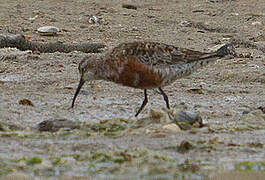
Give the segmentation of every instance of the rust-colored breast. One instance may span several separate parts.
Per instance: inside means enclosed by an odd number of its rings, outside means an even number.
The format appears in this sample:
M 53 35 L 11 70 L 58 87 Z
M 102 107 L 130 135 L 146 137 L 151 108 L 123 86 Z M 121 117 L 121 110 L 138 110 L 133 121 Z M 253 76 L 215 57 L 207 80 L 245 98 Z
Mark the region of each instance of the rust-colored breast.
M 105 68 L 104 79 L 126 86 L 143 89 L 150 89 L 160 87 L 162 83 L 162 78 L 161 73 L 156 70 L 153 69 L 149 66 L 142 63 L 141 63 L 132 57 L 127 57 L 121 56 L 116 59 L 107 59 L 105 62 Z

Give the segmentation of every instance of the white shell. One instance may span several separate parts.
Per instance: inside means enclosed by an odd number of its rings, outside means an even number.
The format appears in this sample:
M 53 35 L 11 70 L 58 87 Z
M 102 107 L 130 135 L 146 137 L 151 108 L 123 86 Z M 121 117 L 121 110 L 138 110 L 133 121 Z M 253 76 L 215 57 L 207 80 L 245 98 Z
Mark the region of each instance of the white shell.
M 60 29 L 54 26 L 44 26 L 37 29 L 37 30 L 40 35 L 54 35 L 58 33 L 56 32 L 60 32 Z
M 91 24 L 100 24 L 100 21 L 98 17 L 94 16 L 93 16 L 89 18 L 88 22 Z
M 226 44 L 218 44 L 220 45 L 216 45 L 212 47 L 209 47 L 208 50 L 213 52 L 218 50 L 220 48 Z

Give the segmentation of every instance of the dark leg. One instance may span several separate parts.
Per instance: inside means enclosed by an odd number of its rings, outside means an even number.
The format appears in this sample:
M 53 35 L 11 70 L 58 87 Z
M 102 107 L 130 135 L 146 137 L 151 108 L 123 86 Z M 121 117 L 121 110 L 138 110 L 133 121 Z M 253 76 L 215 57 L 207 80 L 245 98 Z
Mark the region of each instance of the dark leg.
M 142 110 L 148 102 L 147 91 L 148 90 L 144 89 L 144 100 L 140 108 L 137 112 L 135 116 L 136 118 L 138 115 Z
M 166 94 L 162 89 L 160 86 L 158 89 L 162 95 L 166 103 L 167 108 L 170 109 L 169 104 L 168 96 Z

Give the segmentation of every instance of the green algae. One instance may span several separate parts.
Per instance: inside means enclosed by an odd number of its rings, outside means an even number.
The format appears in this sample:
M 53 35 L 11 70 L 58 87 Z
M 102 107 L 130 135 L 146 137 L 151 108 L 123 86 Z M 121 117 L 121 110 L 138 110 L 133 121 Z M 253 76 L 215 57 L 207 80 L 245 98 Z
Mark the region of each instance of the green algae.
M 241 161 L 243 162 L 238 162 L 234 164 L 234 166 L 235 170 L 242 171 L 264 171 L 265 173 L 265 161 L 263 162 L 259 162 L 245 161 Z
M 33 157 L 28 159 L 22 159 L 27 163 L 25 164 L 30 165 L 41 164 L 42 163 L 42 159 L 41 158 L 36 156 L 37 157 Z

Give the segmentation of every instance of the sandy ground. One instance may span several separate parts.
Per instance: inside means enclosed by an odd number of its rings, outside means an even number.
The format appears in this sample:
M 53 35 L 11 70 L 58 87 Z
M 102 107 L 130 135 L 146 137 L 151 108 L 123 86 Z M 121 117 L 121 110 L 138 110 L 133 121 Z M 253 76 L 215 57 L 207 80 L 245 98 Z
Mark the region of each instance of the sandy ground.
M 265 139 L 265 114 L 256 108 L 265 105 L 265 56 L 261 51 L 237 46 L 236 51 L 240 54 L 250 54 L 249 57 L 223 59 L 202 69 L 188 77 L 180 79 L 170 86 L 163 88 L 168 94 L 172 108 L 184 104 L 188 110 L 199 113 L 207 127 L 185 131 L 167 131 L 162 124 L 157 123 L 134 129 L 125 124 L 125 129 L 117 131 L 115 136 L 105 134 L 107 130 L 102 132 L 92 131 L 88 128 L 90 123 L 100 124 L 105 119 L 113 123 L 123 120 L 130 123 L 139 120 L 145 120 L 151 108 L 159 112 L 165 106 L 162 97 L 154 91 L 149 91 L 150 101 L 143 113 L 135 120 L 134 115 L 143 100 L 143 90 L 124 87 L 108 82 L 101 81 L 85 85 L 84 89 L 79 96 L 74 109 L 70 109 L 71 100 L 79 79 L 77 68 L 79 62 L 86 54 L 80 52 L 35 54 L 30 51 L 23 52 L 15 49 L 0 49 L 0 125 L 4 127 L 0 133 L 0 177 L 6 175 L 24 178 L 70 178 L 131 179 L 151 179 L 155 178 L 166 179 L 181 178 L 196 179 L 209 178 L 219 174 L 232 178 L 239 170 L 238 177 L 262 178 L 265 168 Z M 73 43 L 94 42 L 105 43 L 108 49 L 121 42 L 139 40 L 147 40 L 156 41 L 201 51 L 209 51 L 216 45 L 228 42 L 230 38 L 239 37 L 264 46 L 265 36 L 265 5 L 263 0 L 222 0 L 160 1 L 156 0 L 140 1 L 109 1 L 69 0 L 63 1 L 1 0 L 0 5 L 0 34 L 22 34 L 30 36 L 32 41 Z M 37 124 L 45 120 L 63 118 L 84 123 L 84 127 L 78 130 L 62 131 L 55 133 L 41 133 L 37 131 Z M 46 37 L 38 35 L 35 29 L 47 25 L 53 25 L 62 29 L 58 36 Z M 196 147 L 185 153 L 178 153 L 176 148 L 184 139 Z M 92 14 L 100 18 L 100 25 L 89 24 L 88 21 Z M 25 106 L 18 103 L 23 99 L 29 99 L 35 106 Z M 124 3 L 134 4 L 137 10 L 122 8 Z M 37 162 L 30 163 L 33 157 L 37 157 Z M 194 92 L 189 89 L 200 89 L 199 93 Z

